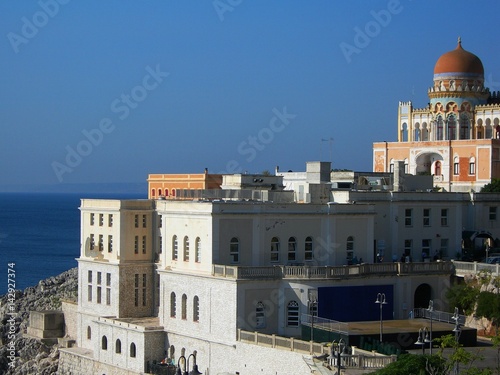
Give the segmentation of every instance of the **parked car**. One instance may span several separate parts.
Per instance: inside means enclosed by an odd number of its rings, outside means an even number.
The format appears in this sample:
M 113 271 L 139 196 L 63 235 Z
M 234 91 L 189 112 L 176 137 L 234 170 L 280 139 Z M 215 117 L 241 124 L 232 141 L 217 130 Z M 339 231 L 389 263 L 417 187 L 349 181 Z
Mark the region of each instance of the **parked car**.
M 486 263 L 491 264 L 495 264 L 500 263 L 500 256 L 491 256 L 493 257 L 488 257 L 486 261 Z

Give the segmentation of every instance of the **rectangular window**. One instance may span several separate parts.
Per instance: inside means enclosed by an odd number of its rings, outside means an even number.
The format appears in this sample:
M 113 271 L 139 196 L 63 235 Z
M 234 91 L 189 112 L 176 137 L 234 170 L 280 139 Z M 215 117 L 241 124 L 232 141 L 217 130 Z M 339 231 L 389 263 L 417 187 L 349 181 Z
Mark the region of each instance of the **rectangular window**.
M 423 209 L 423 226 L 430 226 L 430 216 L 431 210 L 429 209 Z
M 160 214 L 158 217 L 158 227 L 161 228 L 162 228 L 162 217 Z
M 134 217 L 134 224 L 135 228 L 138 228 L 139 226 L 139 217 L 140 216 L 136 215 Z
M 423 239 L 422 242 L 422 261 L 426 258 L 428 258 L 430 254 L 431 248 L 431 240 L 429 239 Z
M 97 250 L 102 251 L 103 251 L 104 248 L 103 243 L 103 235 L 99 235 L 99 249 Z
M 113 214 L 109 214 L 108 217 L 108 226 L 111 227 L 113 226 Z
M 145 228 L 146 228 L 146 226 L 147 220 L 146 215 L 142 215 L 142 227 Z
M 470 162 L 469 165 L 469 175 L 474 175 L 475 173 L 475 162 Z
M 88 285 L 88 301 L 91 302 L 92 302 L 92 285 Z
M 162 251 L 163 241 L 161 236 L 159 236 L 159 246 L 158 253 L 161 254 L 162 254 Z
M 135 236 L 134 249 L 134 253 L 137 254 L 138 254 L 138 236 Z
M 104 214 L 99 214 L 99 226 L 103 226 L 104 220 Z
M 134 302 L 135 306 L 138 306 L 139 304 L 139 274 L 135 274 L 135 279 L 134 288 L 135 286 L 134 295 Z
M 305 250 L 304 259 L 307 261 L 309 261 L 313 259 L 313 242 L 311 237 L 307 237 L 305 243 Z
M 143 236 L 142 241 L 142 254 L 146 254 L 146 236 Z
M 441 209 L 441 226 L 448 226 L 448 209 Z
M 497 207 L 495 206 L 490 206 L 489 209 L 489 220 L 496 221 L 497 219 Z
M 96 214 L 92 213 L 90 215 L 90 225 L 93 226 L 94 224 L 95 219 L 95 215 Z
M 404 242 L 404 255 L 405 259 L 400 261 L 404 262 L 402 261 L 406 262 L 406 257 L 410 257 L 412 253 L 412 240 L 410 239 L 406 239 Z
M 405 226 L 412 226 L 412 209 L 405 209 Z
M 111 286 L 111 273 L 106 273 L 106 286 Z
M 447 239 L 443 239 L 442 237 L 441 242 L 440 253 L 435 255 L 438 255 L 438 258 L 448 257 L 448 252 L 449 240 Z
M 459 175 L 459 163 L 454 163 L 454 175 Z
M 88 272 L 88 283 L 92 283 L 92 272 L 90 269 Z
M 111 304 L 111 291 L 110 293 L 111 289 L 110 288 L 106 288 L 106 304 L 109 305 Z
M 101 272 L 97 272 L 97 284 L 100 285 L 102 280 L 101 275 L 102 275 Z
M 90 234 L 90 250 L 94 250 L 95 246 L 95 238 L 94 234 Z
M 111 253 L 113 249 L 113 239 L 112 235 L 108 235 L 108 253 Z
M 97 303 L 100 304 L 101 302 L 102 295 L 100 294 L 102 293 L 101 288 L 99 285 L 97 288 Z

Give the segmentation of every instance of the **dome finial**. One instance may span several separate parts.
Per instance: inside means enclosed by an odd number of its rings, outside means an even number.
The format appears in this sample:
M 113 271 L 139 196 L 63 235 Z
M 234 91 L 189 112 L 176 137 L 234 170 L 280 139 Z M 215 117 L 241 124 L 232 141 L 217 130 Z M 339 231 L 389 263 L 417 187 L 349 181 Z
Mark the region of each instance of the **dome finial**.
M 458 40 L 458 44 L 461 45 L 461 38 L 459 35 Z

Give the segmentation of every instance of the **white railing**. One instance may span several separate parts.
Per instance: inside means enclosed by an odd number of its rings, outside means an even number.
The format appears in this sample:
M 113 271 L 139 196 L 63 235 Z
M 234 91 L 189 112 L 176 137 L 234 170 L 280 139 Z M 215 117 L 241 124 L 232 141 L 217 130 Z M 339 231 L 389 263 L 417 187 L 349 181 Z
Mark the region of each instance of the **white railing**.
M 292 351 L 303 353 L 307 353 L 311 355 L 322 355 L 330 352 L 323 344 L 310 341 L 306 341 L 274 335 L 263 334 L 258 332 L 251 332 L 238 329 L 238 341 L 257 345 Z
M 263 278 L 284 279 L 328 279 L 353 278 L 374 275 L 378 276 L 383 275 L 420 274 L 452 274 L 453 270 L 453 264 L 449 262 L 397 263 L 385 263 L 365 264 L 346 266 L 287 266 L 283 265 L 256 267 L 248 266 L 231 266 L 214 264 L 212 267 L 212 275 L 215 276 L 240 279 L 259 279 Z
M 480 272 L 488 272 L 495 276 L 500 276 L 500 264 L 491 264 L 476 262 L 472 262 L 452 261 L 455 270 L 455 274 L 462 277 L 466 275 L 474 275 Z
M 311 326 L 311 322 L 314 327 L 326 331 L 340 333 L 338 334 L 347 335 L 349 332 L 349 325 L 348 323 L 332 320 L 315 316 L 314 317 L 308 314 L 302 314 L 301 319 L 301 324 L 307 326 Z
M 443 322 L 451 324 L 455 324 L 455 320 L 453 319 L 454 315 L 453 313 L 446 312 L 435 310 L 431 312 L 424 308 L 414 308 L 413 311 L 413 318 L 418 318 L 431 319 L 435 321 Z M 465 324 L 466 316 L 458 314 L 458 322 L 463 325 Z

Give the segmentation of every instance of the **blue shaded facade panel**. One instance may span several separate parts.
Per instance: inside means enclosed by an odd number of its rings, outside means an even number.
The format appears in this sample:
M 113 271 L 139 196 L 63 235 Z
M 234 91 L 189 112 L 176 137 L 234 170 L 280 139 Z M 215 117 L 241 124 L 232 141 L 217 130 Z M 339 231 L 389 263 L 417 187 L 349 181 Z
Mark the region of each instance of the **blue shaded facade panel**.
M 318 288 L 318 317 L 344 322 L 367 321 L 376 321 L 380 320 L 380 305 L 375 303 L 378 293 L 385 293 L 387 304 L 382 306 L 382 312 L 383 320 L 393 320 L 393 306 L 394 300 L 393 285 L 371 285 L 369 286 L 355 286 L 321 287 Z

